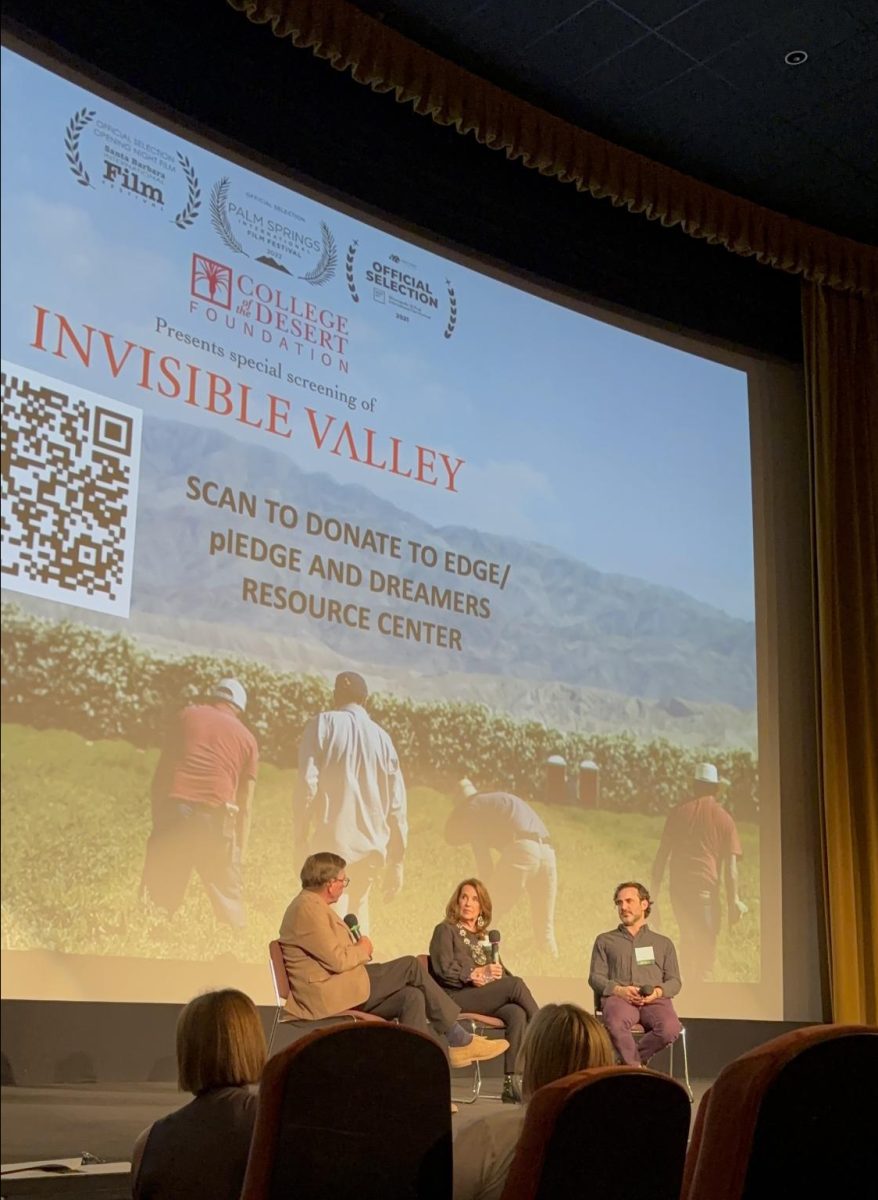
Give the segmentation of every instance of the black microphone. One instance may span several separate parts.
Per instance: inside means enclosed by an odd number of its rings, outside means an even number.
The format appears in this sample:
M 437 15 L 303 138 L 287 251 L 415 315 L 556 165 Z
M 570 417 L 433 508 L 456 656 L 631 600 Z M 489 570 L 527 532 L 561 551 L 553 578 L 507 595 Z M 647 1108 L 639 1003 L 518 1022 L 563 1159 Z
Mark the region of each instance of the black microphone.
M 352 914 L 347 914 L 343 919 L 353 938 L 354 942 L 359 942 L 362 936 L 357 917 Z
M 655 989 L 652 985 L 642 985 L 639 989 L 639 993 L 641 997 L 646 997 L 650 996 Z
M 488 938 L 491 948 L 491 962 L 495 965 L 500 964 L 500 946 L 501 936 L 499 931 L 495 929 L 488 932 Z

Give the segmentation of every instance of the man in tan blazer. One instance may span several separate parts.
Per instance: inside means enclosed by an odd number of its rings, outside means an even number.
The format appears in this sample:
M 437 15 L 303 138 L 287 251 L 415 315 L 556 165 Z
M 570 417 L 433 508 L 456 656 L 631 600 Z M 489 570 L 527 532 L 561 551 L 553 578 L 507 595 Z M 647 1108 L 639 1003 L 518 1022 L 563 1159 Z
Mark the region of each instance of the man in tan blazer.
M 373 944 L 366 935 L 355 941 L 350 929 L 332 910 L 348 883 L 345 860 L 334 853 L 322 852 L 308 856 L 300 872 L 302 891 L 292 900 L 283 917 L 279 936 L 291 989 L 285 1006 L 293 1017 L 304 1020 L 327 1018 L 352 1007 L 376 1014 L 433 1036 L 442 1035 L 447 1044 L 450 1066 L 457 1068 L 504 1054 L 509 1045 L 505 1039 L 489 1039 L 466 1032 L 457 1020 L 460 1010 L 413 955 L 380 964 L 371 962 Z

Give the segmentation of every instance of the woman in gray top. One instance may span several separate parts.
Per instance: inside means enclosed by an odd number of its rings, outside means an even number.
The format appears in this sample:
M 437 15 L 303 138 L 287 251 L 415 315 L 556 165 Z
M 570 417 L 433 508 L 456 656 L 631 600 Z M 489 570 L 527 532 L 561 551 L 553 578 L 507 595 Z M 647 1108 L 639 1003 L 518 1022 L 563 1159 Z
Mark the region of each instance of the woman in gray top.
M 491 899 L 484 884 L 479 879 L 466 879 L 457 886 L 447 905 L 445 920 L 435 927 L 430 946 L 430 962 L 433 975 L 463 1011 L 498 1017 L 505 1022 L 509 1045 L 504 1064 L 505 1073 L 502 1100 L 511 1103 L 519 1101 L 520 1097 L 513 1078 L 523 1037 L 528 1024 L 539 1010 L 526 984 L 507 970 L 498 960 L 495 964 L 487 937 L 492 915 Z
M 257 1107 L 256 1085 L 266 1059 L 266 1044 L 260 1019 L 251 999 L 237 990 L 227 989 L 198 996 L 183 1009 L 177 1025 L 177 1059 L 180 1090 L 194 1092 L 194 1099 L 182 1108 L 155 1122 L 137 1139 L 132 1158 L 132 1195 L 136 1200 L 240 1200 Z

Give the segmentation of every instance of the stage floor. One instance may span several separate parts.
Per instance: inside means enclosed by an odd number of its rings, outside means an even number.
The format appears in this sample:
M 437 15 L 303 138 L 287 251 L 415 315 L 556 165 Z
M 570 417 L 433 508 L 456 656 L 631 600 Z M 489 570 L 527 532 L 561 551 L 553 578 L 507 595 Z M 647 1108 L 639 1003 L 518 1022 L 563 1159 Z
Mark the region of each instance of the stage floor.
M 103 1159 L 114 1161 L 129 1160 L 133 1144 L 140 1130 L 188 1100 L 172 1083 L 132 1083 L 57 1085 L 40 1087 L 6 1086 L 0 1092 L 0 1113 L 2 1117 L 2 1134 L 0 1138 L 0 1159 L 3 1163 L 76 1157 L 86 1151 Z
M 83 1151 L 109 1161 L 129 1160 L 132 1146 L 138 1134 L 153 1121 L 185 1103 L 189 1097 L 179 1092 L 172 1083 L 133 1083 L 58 1085 L 39 1087 L 11 1086 L 0 1088 L 0 1114 L 2 1118 L 2 1135 L 0 1139 L 0 1162 L 5 1163 L 68 1158 L 81 1155 Z M 499 1101 L 481 1099 L 473 1105 L 462 1105 L 452 1124 L 455 1134 L 472 1121 L 500 1108 Z M 692 1080 L 695 1099 L 693 1114 L 711 1080 Z

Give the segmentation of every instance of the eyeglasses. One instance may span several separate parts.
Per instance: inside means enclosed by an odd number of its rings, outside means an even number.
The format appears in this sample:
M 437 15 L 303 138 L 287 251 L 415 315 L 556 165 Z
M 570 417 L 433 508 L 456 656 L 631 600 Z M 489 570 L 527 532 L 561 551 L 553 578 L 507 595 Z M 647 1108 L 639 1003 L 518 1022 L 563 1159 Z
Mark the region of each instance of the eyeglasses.
M 343 888 L 347 888 L 350 883 L 350 879 L 346 877 L 336 877 L 332 882 L 338 883 L 342 884 Z

